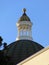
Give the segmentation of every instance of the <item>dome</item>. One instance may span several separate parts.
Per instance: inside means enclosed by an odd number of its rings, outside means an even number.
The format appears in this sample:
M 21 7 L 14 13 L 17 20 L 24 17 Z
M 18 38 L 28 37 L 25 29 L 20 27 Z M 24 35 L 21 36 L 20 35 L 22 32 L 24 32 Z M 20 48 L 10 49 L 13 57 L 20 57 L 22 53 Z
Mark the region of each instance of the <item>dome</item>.
M 6 55 L 11 57 L 11 61 L 13 62 L 13 65 L 15 65 L 25 59 L 32 55 L 40 50 L 44 48 L 44 47 L 37 43 L 33 41 L 27 40 L 18 40 L 20 41 L 16 41 L 12 43 L 9 45 L 8 46 L 6 50 L 6 54 L 5 52 Z M 4 51 L 5 51 L 5 50 L 4 49 Z

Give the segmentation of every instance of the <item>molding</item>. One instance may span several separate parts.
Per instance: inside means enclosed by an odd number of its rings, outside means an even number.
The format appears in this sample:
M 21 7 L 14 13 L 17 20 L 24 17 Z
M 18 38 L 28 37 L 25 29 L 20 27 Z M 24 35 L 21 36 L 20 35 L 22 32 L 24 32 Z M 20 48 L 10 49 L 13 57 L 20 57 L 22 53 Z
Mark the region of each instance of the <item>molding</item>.
M 28 25 L 32 26 L 32 23 L 29 21 L 21 21 L 16 23 L 17 26 L 25 24 Z
M 47 48 L 45 48 L 31 56 L 23 61 L 17 64 L 18 65 L 22 65 L 26 62 L 37 56 L 41 54 L 47 50 L 49 49 L 49 45 Z
M 19 36 L 15 39 L 18 40 L 24 40 L 24 39 L 28 40 L 32 40 L 32 37 L 28 36 Z

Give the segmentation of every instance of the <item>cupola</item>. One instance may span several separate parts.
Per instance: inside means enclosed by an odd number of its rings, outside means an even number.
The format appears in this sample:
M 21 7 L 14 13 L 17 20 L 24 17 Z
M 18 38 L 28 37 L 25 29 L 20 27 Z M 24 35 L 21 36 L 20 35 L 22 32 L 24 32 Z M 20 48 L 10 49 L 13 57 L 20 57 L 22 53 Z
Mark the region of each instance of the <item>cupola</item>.
M 23 12 L 22 16 L 21 16 L 16 24 L 18 28 L 18 35 L 16 39 L 17 40 L 32 40 L 32 23 L 30 19 L 27 15 L 26 13 L 26 9 L 24 7 Z

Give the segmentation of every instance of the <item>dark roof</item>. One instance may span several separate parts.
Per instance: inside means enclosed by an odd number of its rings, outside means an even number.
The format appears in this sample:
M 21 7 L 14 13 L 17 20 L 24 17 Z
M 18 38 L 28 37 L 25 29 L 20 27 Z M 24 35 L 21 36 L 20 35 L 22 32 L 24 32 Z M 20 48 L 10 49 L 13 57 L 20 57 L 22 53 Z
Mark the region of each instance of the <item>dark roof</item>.
M 6 51 L 6 55 L 10 56 L 11 57 L 11 61 L 15 64 L 14 65 L 20 62 L 30 56 L 42 49 L 44 48 L 44 47 L 37 43 L 33 41 L 27 40 L 18 40 L 20 41 L 16 41 L 12 43 L 7 47 Z
M 20 17 L 19 22 L 22 21 L 30 21 L 30 18 L 25 14 L 27 13 L 22 13 L 24 14 Z

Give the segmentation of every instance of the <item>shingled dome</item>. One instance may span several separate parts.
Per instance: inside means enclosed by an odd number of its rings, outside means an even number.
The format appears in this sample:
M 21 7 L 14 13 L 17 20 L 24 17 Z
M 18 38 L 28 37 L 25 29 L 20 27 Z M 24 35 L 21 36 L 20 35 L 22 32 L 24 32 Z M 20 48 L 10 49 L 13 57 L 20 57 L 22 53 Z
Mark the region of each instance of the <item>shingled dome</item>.
M 20 41 L 16 41 L 10 44 L 5 51 L 6 51 L 6 55 L 11 57 L 11 61 L 13 62 L 13 65 L 15 65 L 25 59 L 32 55 L 40 50 L 44 48 L 44 47 L 37 43 L 33 41 L 27 40 L 18 40 Z

